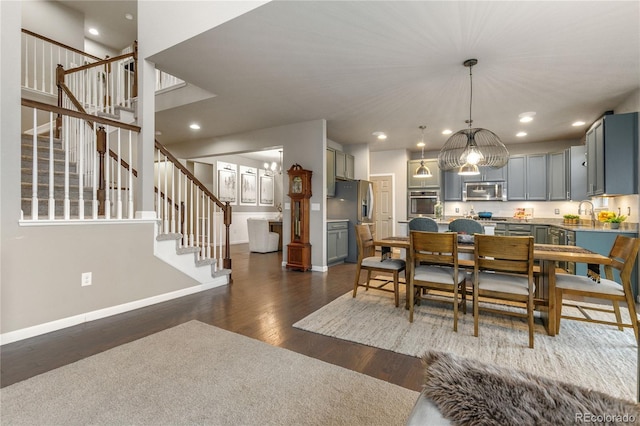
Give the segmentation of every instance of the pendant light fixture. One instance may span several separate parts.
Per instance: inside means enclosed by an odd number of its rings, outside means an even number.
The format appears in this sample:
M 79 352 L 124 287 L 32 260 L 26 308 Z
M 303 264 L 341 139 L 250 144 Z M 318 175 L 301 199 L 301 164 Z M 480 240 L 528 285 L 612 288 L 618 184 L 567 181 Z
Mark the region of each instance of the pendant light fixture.
M 479 175 L 479 166 L 486 166 L 499 169 L 507 164 L 509 157 L 508 151 L 497 135 L 487 129 L 479 128 L 472 128 L 472 100 L 473 96 L 472 73 L 472 67 L 478 63 L 477 59 L 468 59 L 462 64 L 469 68 L 470 84 L 471 91 L 469 109 L 469 119 L 465 121 L 469 128 L 458 131 L 449 138 L 439 153 L 438 162 L 440 169 L 445 170 L 458 169 L 460 175 Z
M 424 131 L 426 128 L 426 126 L 422 125 L 418 127 L 422 132 L 422 137 L 420 145 L 422 149 L 422 152 L 420 166 L 418 167 L 413 175 L 414 178 L 425 178 L 432 177 L 432 174 L 430 170 L 424 163 L 424 148 L 425 144 L 424 139 Z

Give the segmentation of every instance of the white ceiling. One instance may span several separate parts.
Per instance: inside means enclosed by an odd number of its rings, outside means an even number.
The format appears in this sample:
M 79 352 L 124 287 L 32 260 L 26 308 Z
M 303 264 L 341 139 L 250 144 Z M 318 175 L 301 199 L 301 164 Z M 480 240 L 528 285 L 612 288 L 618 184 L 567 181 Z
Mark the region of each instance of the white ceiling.
M 166 145 L 315 119 L 326 118 L 328 137 L 341 144 L 369 143 L 372 151 L 399 148 L 413 149 L 420 138 L 419 125 L 426 125 L 426 150 L 438 150 L 448 138 L 440 133 L 444 129 L 461 130 L 469 114 L 469 70 L 462 65 L 465 59 L 477 58 L 479 62 L 473 69 L 473 126 L 489 128 L 507 144 L 582 138 L 586 127 L 574 128 L 570 124 L 579 119 L 590 123 L 628 98 L 640 85 L 640 1 L 470 1 L 274 1 L 152 57 L 157 67 L 215 94 L 213 98 L 158 113 L 156 121 L 162 143 Z M 525 124 L 517 122 L 519 113 L 536 111 L 535 121 Z M 390 137 L 384 142 L 374 141 L 373 131 L 386 131 Z M 187 128 L 191 121 L 198 121 L 202 128 L 196 135 Z M 515 134 L 523 129 L 529 135 L 518 139 Z

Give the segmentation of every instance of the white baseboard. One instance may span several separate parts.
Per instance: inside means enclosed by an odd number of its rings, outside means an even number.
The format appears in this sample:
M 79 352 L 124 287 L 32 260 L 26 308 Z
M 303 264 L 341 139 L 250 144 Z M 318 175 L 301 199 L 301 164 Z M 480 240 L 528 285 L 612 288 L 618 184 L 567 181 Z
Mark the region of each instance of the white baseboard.
M 9 332 L 0 335 L 0 345 L 11 343 L 69 327 L 126 312 L 159 303 L 217 287 L 228 283 L 228 276 L 224 276 L 206 284 L 199 285 L 147 298 L 81 314 Z

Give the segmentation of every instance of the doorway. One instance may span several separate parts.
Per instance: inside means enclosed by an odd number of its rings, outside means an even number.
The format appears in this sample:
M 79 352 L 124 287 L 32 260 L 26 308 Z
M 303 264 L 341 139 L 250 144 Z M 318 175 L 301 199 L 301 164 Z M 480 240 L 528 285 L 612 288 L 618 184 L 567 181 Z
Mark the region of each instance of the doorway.
M 395 200 L 393 188 L 393 175 L 373 175 L 369 178 L 374 184 L 374 210 L 376 239 L 382 239 L 395 235 L 394 218 L 394 202 Z

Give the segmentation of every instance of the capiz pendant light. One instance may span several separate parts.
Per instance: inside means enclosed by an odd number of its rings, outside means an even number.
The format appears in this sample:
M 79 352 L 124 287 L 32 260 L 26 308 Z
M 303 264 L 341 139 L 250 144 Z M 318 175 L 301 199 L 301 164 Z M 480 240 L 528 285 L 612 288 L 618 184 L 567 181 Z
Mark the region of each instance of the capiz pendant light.
M 487 129 L 479 128 L 472 128 L 472 100 L 473 96 L 472 73 L 472 67 L 478 63 L 477 59 L 468 59 L 462 64 L 469 69 L 471 92 L 469 110 L 469 119 L 465 121 L 469 128 L 458 131 L 449 138 L 439 153 L 438 162 L 440 169 L 445 170 L 459 169 L 459 174 L 468 175 L 479 174 L 478 166 L 486 166 L 499 169 L 507 164 L 509 157 L 508 151 L 497 135 Z
M 427 127 L 423 125 L 418 127 L 422 130 L 422 137 L 420 145 L 422 148 L 422 152 L 420 166 L 418 167 L 413 175 L 414 178 L 425 178 L 432 177 L 432 174 L 430 170 L 424 163 L 424 145 L 425 147 L 424 138 L 424 130 Z

